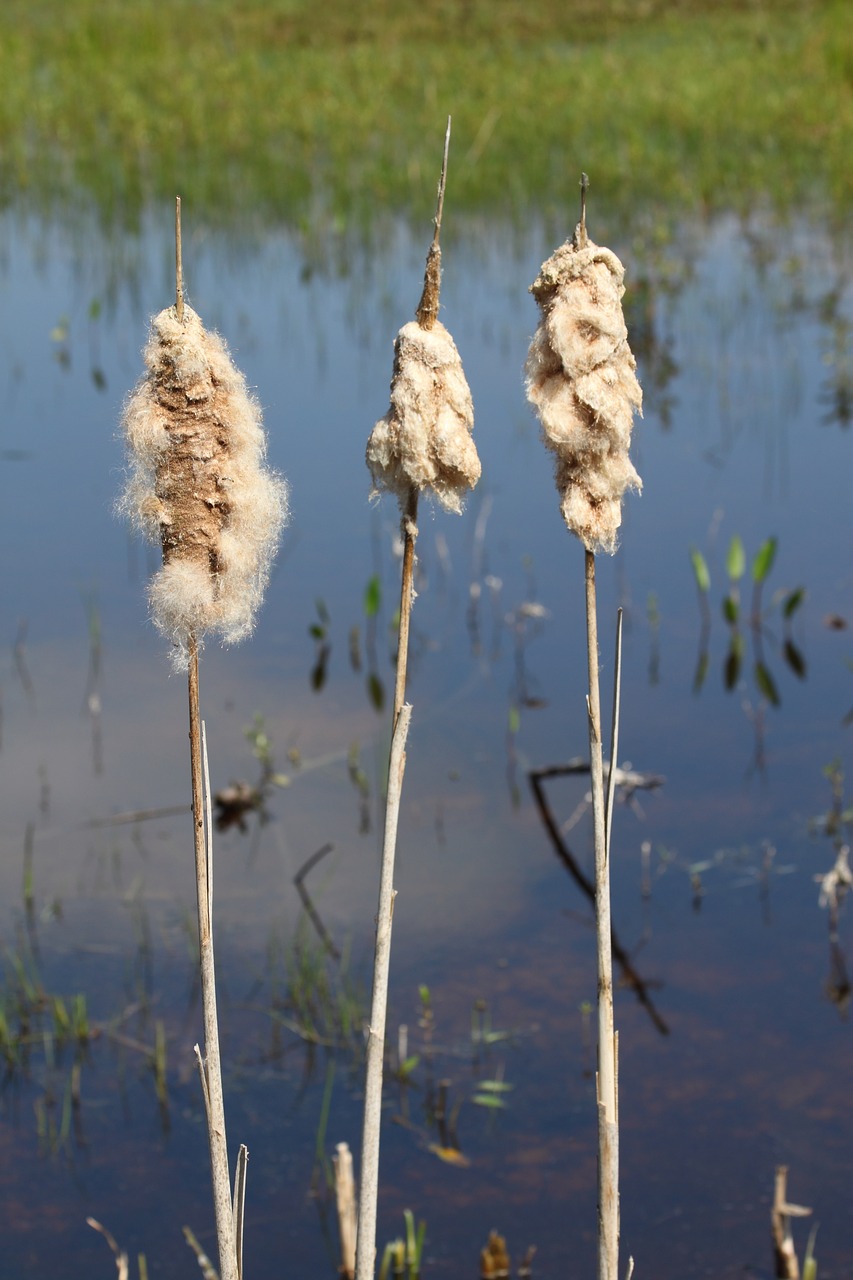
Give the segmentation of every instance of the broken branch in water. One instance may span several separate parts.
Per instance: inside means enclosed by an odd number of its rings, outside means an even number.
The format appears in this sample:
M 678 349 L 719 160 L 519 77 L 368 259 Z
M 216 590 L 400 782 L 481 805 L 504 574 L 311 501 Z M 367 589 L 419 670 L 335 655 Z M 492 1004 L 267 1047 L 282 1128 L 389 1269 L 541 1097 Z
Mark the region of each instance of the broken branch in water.
M 567 845 L 548 802 L 543 785 L 547 779 L 589 771 L 589 764 L 577 759 L 566 764 L 530 771 L 528 775 L 541 818 L 559 858 L 580 889 L 594 906 L 595 900 L 595 886 L 582 870 L 577 860 Z M 620 943 L 611 925 L 610 933 L 612 956 L 620 968 L 623 985 L 633 991 L 641 1005 L 645 1008 L 657 1030 L 663 1035 L 669 1035 L 670 1028 L 657 1010 L 649 994 L 648 983 L 642 979 L 635 969 L 628 953 Z M 660 785 L 664 780 L 653 775 L 645 775 L 656 779 L 652 785 Z
M 771 1212 L 771 1223 L 774 1246 L 776 1274 L 777 1280 L 800 1280 L 800 1271 L 792 1234 L 791 1219 L 795 1217 L 803 1217 L 812 1215 L 812 1209 L 787 1202 L 787 1184 L 788 1166 L 778 1166 L 775 1173 L 774 1200 Z
M 341 954 L 324 925 L 304 884 L 305 878 L 317 863 L 329 853 L 333 851 L 334 847 L 333 843 L 327 843 L 308 858 L 293 878 L 293 882 L 296 888 L 306 912 L 327 951 L 336 961 L 340 961 Z

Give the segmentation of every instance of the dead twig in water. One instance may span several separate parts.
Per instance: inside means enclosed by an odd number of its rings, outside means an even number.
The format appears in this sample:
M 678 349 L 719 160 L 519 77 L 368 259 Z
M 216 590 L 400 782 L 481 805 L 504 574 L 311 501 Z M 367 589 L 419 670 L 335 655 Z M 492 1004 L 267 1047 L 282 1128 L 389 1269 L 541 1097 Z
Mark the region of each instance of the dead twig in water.
M 333 843 L 327 843 L 309 857 L 292 879 L 305 910 L 324 946 L 333 959 L 340 961 L 341 953 L 334 943 L 313 903 L 304 882 L 306 876 L 326 855 L 333 851 L 334 847 Z
M 530 771 L 528 775 L 539 812 L 557 855 L 575 882 L 591 903 L 595 905 L 595 885 L 585 874 L 576 858 L 567 845 L 548 803 L 543 784 L 546 780 L 589 770 L 586 764 L 582 770 L 577 761 L 566 765 L 554 766 Z M 620 943 L 611 923 L 610 935 L 612 956 L 619 966 L 623 985 L 633 991 L 642 1007 L 646 1010 L 657 1030 L 663 1035 L 670 1035 L 670 1027 L 657 1010 L 648 992 L 648 985 L 637 972 L 626 949 Z
M 202 1248 L 195 1235 L 188 1226 L 183 1226 L 183 1232 L 187 1243 L 195 1255 L 205 1280 L 219 1280 L 216 1270 L 211 1261 Z
M 771 1212 L 771 1225 L 774 1247 L 776 1274 L 777 1280 L 800 1280 L 800 1270 L 792 1234 L 791 1218 L 811 1216 L 812 1208 L 787 1203 L 787 1184 L 788 1166 L 778 1166 L 775 1173 L 774 1200 Z
M 120 1249 L 116 1241 L 108 1229 L 92 1217 L 87 1217 L 86 1221 L 88 1225 L 100 1233 L 106 1240 L 114 1255 L 119 1280 L 128 1280 L 129 1272 L 128 1254 Z
M 80 829 L 94 829 L 124 825 L 132 825 L 142 821 L 154 820 L 169 817 L 186 815 L 192 808 L 186 804 L 155 809 L 127 811 L 105 818 L 92 819 L 82 824 Z

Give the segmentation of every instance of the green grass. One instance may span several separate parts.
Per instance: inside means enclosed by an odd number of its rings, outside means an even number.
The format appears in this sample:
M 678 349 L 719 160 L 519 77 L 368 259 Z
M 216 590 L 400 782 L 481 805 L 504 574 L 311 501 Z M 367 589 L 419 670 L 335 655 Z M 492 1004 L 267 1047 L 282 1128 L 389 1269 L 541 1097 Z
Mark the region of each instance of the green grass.
M 93 200 L 105 219 L 132 222 L 147 203 L 181 193 L 197 218 L 248 225 L 282 220 L 327 228 L 366 223 L 374 213 L 431 211 L 446 114 L 455 117 L 450 190 L 455 210 L 517 215 L 576 204 L 579 170 L 591 173 L 593 200 L 622 213 L 650 207 L 694 211 L 767 202 L 783 209 L 802 199 L 841 210 L 853 192 L 848 140 L 853 136 L 853 29 L 846 0 L 769 0 L 738 4 L 712 0 L 385 0 L 353 5 L 350 0 L 170 0 L 4 0 L 0 17 L 0 200 L 50 213 Z

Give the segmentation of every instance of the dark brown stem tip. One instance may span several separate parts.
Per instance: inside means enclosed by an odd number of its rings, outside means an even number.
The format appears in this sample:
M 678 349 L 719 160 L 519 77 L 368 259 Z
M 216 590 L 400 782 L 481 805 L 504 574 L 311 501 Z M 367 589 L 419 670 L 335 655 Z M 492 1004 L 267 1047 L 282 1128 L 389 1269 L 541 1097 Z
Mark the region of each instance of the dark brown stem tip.
M 578 225 L 576 238 L 578 248 L 583 248 L 587 245 L 586 212 L 586 198 L 588 189 L 590 184 L 588 175 L 582 171 L 580 180 L 581 196 L 580 221 Z
M 422 294 L 416 313 L 417 322 L 423 328 L 428 330 L 433 327 L 438 317 L 440 300 L 441 264 L 441 250 L 438 241 L 434 240 L 428 252 Z
M 181 197 L 176 195 L 175 226 L 176 270 L 176 315 L 179 323 L 183 323 L 184 311 L 184 303 L 182 257 L 181 205 Z
M 447 172 L 452 117 L 448 117 L 444 146 L 442 166 L 438 189 L 433 239 L 427 257 L 422 295 L 416 313 L 416 318 L 420 326 L 425 329 L 431 329 L 438 318 L 441 271 L 441 262 L 440 237 Z

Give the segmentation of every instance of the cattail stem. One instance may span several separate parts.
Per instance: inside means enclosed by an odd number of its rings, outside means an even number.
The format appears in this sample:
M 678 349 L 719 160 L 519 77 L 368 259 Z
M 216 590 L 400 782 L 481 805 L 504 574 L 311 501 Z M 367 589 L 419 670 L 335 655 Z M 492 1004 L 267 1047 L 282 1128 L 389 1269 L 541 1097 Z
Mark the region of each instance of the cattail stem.
M 594 835 L 598 977 L 598 1069 L 597 1080 L 599 1151 L 598 1174 L 599 1220 L 598 1280 L 618 1280 L 619 1211 L 618 1190 L 618 1132 L 616 1042 L 614 1031 L 609 867 L 603 775 L 596 600 L 595 557 L 588 549 L 585 553 L 585 586 L 588 658 L 588 711 Z
M 365 1095 L 361 1159 L 361 1186 L 358 1204 L 355 1280 L 372 1280 L 375 1265 L 381 1114 L 387 998 L 389 979 L 393 904 L 396 893 L 393 887 L 397 829 L 405 763 L 405 747 L 412 709 L 405 701 L 410 621 L 414 596 L 413 579 L 417 531 L 418 487 L 410 482 L 404 499 L 400 495 L 403 553 L 397 661 L 383 849 L 375 946 L 373 988 L 367 1041 Z M 451 122 L 448 118 L 441 175 L 439 181 L 433 240 L 427 256 L 422 294 L 416 314 L 418 326 L 425 330 L 433 329 L 438 315 L 441 273 L 440 231 L 445 188 Z
M 403 553 L 397 661 L 385 822 L 375 946 L 373 987 L 366 1053 L 366 1076 L 357 1227 L 355 1280 L 372 1280 L 375 1265 L 382 1091 L 383 1085 L 385 1032 L 394 898 L 397 894 L 393 887 L 397 831 L 405 765 L 405 747 L 412 709 L 405 701 L 410 622 L 414 593 L 413 583 L 418 499 L 418 489 L 411 485 L 402 517 Z
M 622 647 L 623 611 L 621 607 L 617 610 L 617 624 L 614 669 L 614 684 L 610 755 L 606 802 L 605 830 L 606 834 L 606 857 L 609 865 L 612 828 L 612 817 L 615 794 L 615 782 L 618 759 L 619 722 L 621 693 L 621 669 Z
M 192 796 L 199 944 L 199 954 L 204 1030 L 204 1058 L 201 1065 L 206 1109 L 219 1263 L 220 1280 L 239 1280 L 235 1245 L 233 1211 L 227 1149 L 216 1000 L 215 970 L 212 928 L 212 889 L 210 873 L 210 829 L 205 823 L 202 747 L 202 727 L 199 708 L 198 638 L 193 634 L 189 638 L 188 694 L 189 698 L 189 731 L 191 754 Z
M 411 706 L 404 703 L 396 719 L 392 739 L 389 769 L 385 827 L 376 932 L 373 988 L 370 1021 L 367 1033 L 366 1072 L 356 1253 L 356 1280 L 372 1280 L 375 1262 L 382 1086 L 388 983 L 389 979 L 391 938 L 395 892 L 393 884 L 397 829 L 405 763 L 405 747 L 412 710 Z
M 472 423 L 469 392 L 453 342 L 437 320 L 440 300 L 441 266 L 440 236 L 446 180 L 451 121 L 448 117 L 432 241 L 427 255 L 422 294 L 414 323 L 403 327 L 395 344 L 395 363 L 390 413 L 376 425 L 368 443 L 367 459 L 376 483 L 378 479 L 399 497 L 402 524 L 403 554 L 397 664 L 374 965 L 373 993 L 367 1040 L 365 1093 L 356 1251 L 356 1280 L 372 1280 L 375 1265 L 382 1082 L 394 891 L 393 883 L 397 830 L 405 760 L 405 747 L 412 710 L 405 700 L 419 490 L 430 487 L 448 509 L 460 509 L 459 491 L 475 483 L 481 467 L 468 437 Z M 437 426 L 441 415 L 443 453 L 436 449 Z M 400 437 L 408 436 L 408 448 L 400 450 Z
M 393 719 L 395 726 L 405 700 L 410 622 L 414 593 L 413 579 L 414 575 L 415 544 L 417 536 L 418 491 L 413 485 L 410 489 L 401 523 L 403 542 L 403 556 L 401 582 L 400 614 Z

